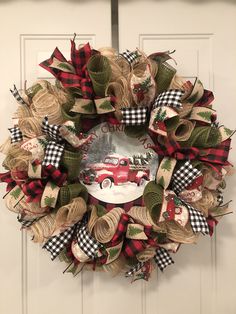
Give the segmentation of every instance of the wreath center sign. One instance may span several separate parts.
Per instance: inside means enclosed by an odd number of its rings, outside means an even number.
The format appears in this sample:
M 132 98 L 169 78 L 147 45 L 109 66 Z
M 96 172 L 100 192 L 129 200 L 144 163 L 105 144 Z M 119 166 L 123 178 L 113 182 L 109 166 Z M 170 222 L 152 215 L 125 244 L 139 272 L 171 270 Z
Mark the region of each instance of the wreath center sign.
M 81 163 L 80 180 L 86 187 L 90 195 L 94 198 L 92 202 L 96 202 L 96 199 L 104 203 L 110 204 L 124 204 L 130 202 L 130 204 L 126 205 L 126 210 L 132 206 L 132 202 L 142 197 L 145 186 L 150 180 L 154 180 L 158 164 L 158 156 L 151 148 L 154 144 L 148 134 L 135 138 L 130 138 L 124 133 L 125 129 L 124 125 L 111 125 L 105 122 L 92 129 L 89 133 L 90 139 L 82 148 L 84 155 Z M 140 199 L 140 204 L 143 202 Z
M 157 52 L 148 56 L 140 50 L 118 53 L 112 48 L 93 49 L 87 44 L 76 47 L 74 38 L 71 42 L 71 59 L 67 60 L 58 48 L 39 65 L 56 77 L 55 84 L 41 79 L 29 87 L 19 91 L 15 85 L 12 94 L 19 105 L 13 117 L 13 124 L 9 129 L 9 137 L 0 148 L 5 157 L 3 165 L 6 171 L 0 174 L 0 182 L 6 183 L 6 193 L 3 197 L 7 208 L 16 214 L 21 227 L 30 233 L 33 241 L 41 244 L 51 255 L 52 260 L 58 258 L 67 264 L 66 271 L 76 275 L 83 270 L 103 270 L 114 275 L 123 274 L 134 281 L 138 279 L 148 280 L 153 269 L 163 270 L 174 262 L 172 257 L 182 245 L 196 243 L 200 234 L 212 236 L 219 219 L 231 212 L 229 201 L 222 199 L 227 177 L 232 173 L 232 165 L 228 159 L 233 131 L 219 123 L 217 114 L 213 107 L 214 94 L 205 89 L 198 77 L 191 81 L 180 76 L 171 64 L 172 52 Z

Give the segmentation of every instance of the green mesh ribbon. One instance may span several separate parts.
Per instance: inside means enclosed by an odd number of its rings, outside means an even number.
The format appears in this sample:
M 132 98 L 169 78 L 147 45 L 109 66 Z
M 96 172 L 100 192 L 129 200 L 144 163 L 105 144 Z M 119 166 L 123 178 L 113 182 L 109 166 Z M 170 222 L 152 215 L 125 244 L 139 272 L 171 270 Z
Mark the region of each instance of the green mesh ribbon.
M 35 84 L 31 87 L 26 90 L 26 95 L 32 99 L 38 92 L 40 90 L 44 88 L 38 83 L 36 84 Z
M 124 133 L 129 137 L 134 138 L 138 138 L 146 134 L 147 134 L 147 126 L 139 125 L 141 126 L 125 126 Z
M 87 69 L 92 82 L 94 91 L 97 96 L 104 97 L 105 95 L 106 88 L 111 76 L 111 69 L 108 58 L 99 54 L 96 54 L 90 58 L 87 65 Z
M 82 153 L 77 151 L 75 152 L 67 150 L 64 150 L 63 155 L 61 160 L 61 164 L 67 169 L 68 173 L 68 179 L 71 180 L 77 179 L 79 175 L 80 169 L 80 164 L 82 157 Z
M 58 206 L 60 207 L 65 205 L 69 203 L 72 199 L 77 197 L 80 196 L 87 202 L 88 197 L 88 193 L 86 188 L 81 184 L 80 183 L 76 183 L 74 184 L 70 184 L 66 186 L 61 187 L 60 190 L 58 200 Z
M 207 148 L 216 146 L 221 143 L 222 140 L 220 132 L 218 128 L 214 127 L 206 126 L 202 126 L 204 127 L 196 127 L 193 131 L 190 137 L 187 141 L 183 142 L 179 142 L 180 145 L 184 147 L 192 147 L 192 146 L 196 147 Z
M 155 80 L 157 84 L 157 93 L 159 94 L 168 89 L 173 78 L 176 72 L 176 68 L 175 70 L 172 66 L 165 62 L 158 64 L 158 69 L 157 74 L 155 78 Z
M 64 119 L 65 120 L 69 120 L 73 122 L 74 122 L 76 130 L 79 131 L 80 129 L 80 122 L 81 114 L 69 111 L 72 109 L 72 108 L 74 104 L 74 101 L 70 101 L 62 105 L 61 109 L 62 115 Z
M 179 115 L 177 116 L 175 116 L 164 121 L 165 125 L 167 129 L 167 131 L 171 131 L 175 129 L 177 126 L 179 122 Z
M 155 183 L 155 181 L 150 181 L 146 186 L 144 190 L 144 195 L 143 193 L 144 201 L 145 205 L 149 211 L 152 218 L 155 223 L 159 220 L 161 209 L 162 204 L 163 200 L 163 187 L 160 185 Z

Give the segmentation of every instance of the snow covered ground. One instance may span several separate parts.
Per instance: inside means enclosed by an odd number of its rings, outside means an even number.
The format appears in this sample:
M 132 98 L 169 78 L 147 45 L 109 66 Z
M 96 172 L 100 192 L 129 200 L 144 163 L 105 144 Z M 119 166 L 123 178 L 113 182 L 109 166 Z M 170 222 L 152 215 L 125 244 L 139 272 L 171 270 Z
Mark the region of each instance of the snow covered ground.
M 116 204 L 129 202 L 134 200 L 138 198 L 143 195 L 143 193 L 145 186 L 148 182 L 149 181 L 145 181 L 145 182 L 142 186 L 138 186 L 136 185 L 138 184 L 129 182 L 116 186 L 113 184 L 111 188 L 101 189 L 99 184 L 95 183 L 91 185 L 85 185 L 88 190 L 89 194 L 90 194 L 94 197 L 104 202 L 111 203 L 116 203 Z

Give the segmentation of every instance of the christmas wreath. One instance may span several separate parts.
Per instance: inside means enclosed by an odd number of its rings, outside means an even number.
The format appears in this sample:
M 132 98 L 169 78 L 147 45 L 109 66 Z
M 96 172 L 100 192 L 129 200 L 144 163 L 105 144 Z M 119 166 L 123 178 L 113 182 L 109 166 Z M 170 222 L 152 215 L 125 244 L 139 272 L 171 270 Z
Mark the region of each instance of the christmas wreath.
M 229 213 L 228 203 L 223 202 L 222 192 L 225 187 L 225 177 L 232 172 L 232 166 L 228 161 L 232 131 L 218 122 L 216 112 L 212 107 L 213 93 L 205 89 L 197 77 L 193 83 L 177 75 L 171 52 L 159 52 L 146 56 L 141 50 L 128 51 L 118 54 L 113 48 L 92 49 L 88 43 L 76 48 L 75 37 L 71 42 L 71 60 L 67 60 L 57 47 L 50 58 L 39 65 L 56 77 L 55 84 L 41 79 L 30 87 L 19 90 L 14 86 L 12 93 L 19 105 L 13 118 L 14 126 L 9 128 L 10 136 L 1 147 L 1 152 L 6 155 L 2 166 L 8 171 L 0 174 L 0 181 L 7 183 L 5 202 L 8 209 L 16 213 L 22 228 L 30 232 L 33 241 L 41 243 L 46 250 L 50 252 L 52 261 L 57 257 L 67 263 L 66 271 L 77 275 L 82 269 L 103 270 L 115 275 L 122 272 L 133 280 L 148 279 L 152 270 L 156 267 L 162 271 L 173 262 L 171 253 L 176 253 L 181 244 L 196 242 L 199 234 L 212 235 L 214 227 L 222 216 Z

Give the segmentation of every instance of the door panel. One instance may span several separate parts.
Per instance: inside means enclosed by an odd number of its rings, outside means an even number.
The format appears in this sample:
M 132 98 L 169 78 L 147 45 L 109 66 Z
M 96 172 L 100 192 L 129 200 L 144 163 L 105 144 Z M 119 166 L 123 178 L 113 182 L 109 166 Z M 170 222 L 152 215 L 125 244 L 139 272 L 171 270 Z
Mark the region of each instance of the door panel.
M 232 128 L 235 126 L 235 119 L 236 79 L 232 73 L 236 66 L 236 40 L 231 31 L 236 28 L 236 5 L 234 1 L 153 1 L 149 0 L 131 1 L 120 0 L 119 11 L 119 44 L 121 52 L 127 49 L 134 50 L 137 46 L 147 54 L 159 51 L 177 50 L 172 56 L 177 62 L 177 69 L 179 74 L 190 79 L 198 75 L 206 88 L 213 90 L 215 95 L 214 105 L 218 112 L 220 121 Z M 176 264 L 167 268 L 165 272 L 158 274 L 158 281 L 154 275 L 150 282 L 144 285 L 144 294 L 145 304 L 143 313 L 163 312 L 167 314 L 178 313 L 208 314 L 213 313 L 221 314 L 225 313 L 232 314 L 236 313 L 236 293 L 233 287 L 236 276 L 235 264 L 236 254 L 234 249 L 236 242 L 236 232 L 234 227 L 236 220 L 235 214 L 223 218 L 217 229 L 215 236 L 211 239 L 207 237 L 202 237 L 197 245 L 182 246 L 177 254 L 173 256 Z M 228 178 L 228 188 L 225 194 L 225 202 L 235 198 L 236 177 Z M 231 152 L 230 161 L 235 164 L 235 154 Z M 236 144 L 234 139 L 232 145 Z
M 2 61 L 1 73 L 2 77 L 0 85 L 1 113 L 1 143 L 8 135 L 7 127 L 11 127 L 11 117 L 17 106 L 9 90 L 15 83 L 18 88 L 23 86 L 25 79 L 28 87 L 38 79 L 52 79 L 47 72 L 39 67 L 38 63 L 48 58 L 56 46 L 67 56 L 69 56 L 70 44 L 74 31 L 78 34 L 76 44 L 90 42 L 93 47 L 111 46 L 110 1 L 95 1 L 0 1 L 0 24 L 1 42 L 0 57 Z M 20 227 L 16 220 L 16 215 L 8 212 L 1 199 L 0 228 L 1 262 L 0 273 L 0 314 L 38 314 L 78 312 L 82 314 L 84 305 L 89 298 L 83 302 L 83 294 L 87 294 L 87 287 L 82 288 L 83 284 L 83 277 L 73 278 L 70 274 L 62 275 L 66 265 L 57 261 L 51 262 L 49 254 L 38 245 L 31 242 L 30 238 L 24 232 L 20 233 Z M 1 195 L 4 195 L 5 187 L 1 185 Z

